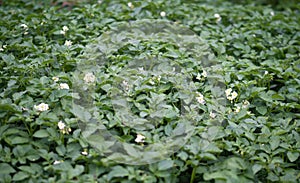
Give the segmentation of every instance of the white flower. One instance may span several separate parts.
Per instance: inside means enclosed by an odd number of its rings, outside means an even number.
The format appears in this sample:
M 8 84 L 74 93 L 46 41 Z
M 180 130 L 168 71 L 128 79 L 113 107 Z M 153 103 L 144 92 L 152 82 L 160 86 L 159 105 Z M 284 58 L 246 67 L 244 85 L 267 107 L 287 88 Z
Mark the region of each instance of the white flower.
M 139 67 L 138 70 L 142 72 L 143 70 L 144 72 L 144 68 L 143 67 Z
M 214 14 L 214 16 L 217 20 L 217 22 L 221 21 L 222 17 L 218 14 L 216 14 L 218 13 Z
M 196 77 L 197 80 L 201 80 L 201 74 L 199 72 Z
M 34 109 L 38 110 L 39 111 L 45 111 L 49 109 L 49 108 L 48 104 L 42 103 L 38 105 L 36 105 L 38 106 L 34 105 Z
M 236 93 L 235 91 L 231 93 L 232 99 L 234 99 L 238 96 L 237 91 Z
M 134 7 L 132 3 L 133 2 L 128 2 L 127 4 L 129 8 L 133 8 Z
M 149 80 L 149 83 L 152 85 L 156 84 L 155 83 L 152 78 Z
M 204 77 L 207 77 L 207 73 L 204 69 L 201 75 Z
M 158 83 L 159 81 L 160 83 L 161 77 L 159 74 L 156 79 L 157 79 Z
M 66 32 L 62 30 L 59 32 L 64 35 L 65 35 Z
M 233 93 L 231 88 L 227 89 L 226 88 L 225 92 L 227 99 L 231 101 L 235 99 L 238 95 L 237 92 L 233 91 Z
M 210 113 L 210 117 L 214 119 L 216 116 L 216 114 L 211 111 Z
M 167 16 L 166 15 L 166 12 L 162 11 L 161 13 L 160 11 L 160 16 L 163 17 Z
M 52 77 L 52 80 L 56 82 L 60 80 L 59 79 L 58 77 Z
M 145 136 L 141 135 L 142 134 L 137 134 L 137 136 L 135 140 L 135 142 L 139 143 L 144 142 Z
M 229 88 L 225 90 L 226 97 L 227 97 L 231 94 L 232 90 L 232 88 Z
M 65 123 L 64 123 L 61 121 L 58 122 L 58 127 L 60 130 L 64 130 L 65 126 L 66 127 Z
M 235 110 L 236 113 L 240 112 L 240 107 L 238 105 Z
M 0 46 L 0 51 L 4 51 L 5 50 L 1 47 Z
M 250 105 L 249 101 L 245 100 L 243 102 L 242 108 L 246 108 Z
M 214 13 L 214 17 L 217 18 L 221 18 L 221 16 L 220 15 L 216 13 L 215 15 Z
M 271 16 L 274 16 L 275 14 L 272 10 L 270 13 Z
M 88 152 L 87 151 L 83 151 L 82 153 L 81 151 L 81 154 L 86 156 L 87 154 L 88 156 Z
M 266 71 L 265 70 L 264 75 L 267 75 L 268 73 L 268 71 Z
M 72 45 L 72 41 L 68 40 L 66 40 L 64 44 L 66 46 L 71 46 Z
M 127 91 L 129 90 L 129 85 L 127 81 L 125 79 L 122 83 L 124 89 Z
M 21 24 L 20 26 L 24 29 L 28 29 L 28 26 L 25 24 Z
M 87 73 L 86 75 L 85 73 L 84 80 L 86 83 L 91 83 L 95 82 L 95 78 L 96 79 L 94 75 L 92 74 L 94 73 Z
M 69 85 L 66 83 L 61 83 L 59 86 L 60 89 L 67 89 L 68 90 L 69 89 Z
M 60 161 L 55 160 L 53 163 L 53 165 L 60 164 L 62 162 Z
M 102 0 L 98 0 L 98 4 L 101 4 L 102 2 Z
M 63 26 L 62 30 L 66 32 L 70 29 L 66 26 Z
M 204 99 L 204 97 L 201 93 L 197 92 L 196 91 L 197 97 L 196 98 L 197 102 L 201 104 L 205 104 L 206 102 Z

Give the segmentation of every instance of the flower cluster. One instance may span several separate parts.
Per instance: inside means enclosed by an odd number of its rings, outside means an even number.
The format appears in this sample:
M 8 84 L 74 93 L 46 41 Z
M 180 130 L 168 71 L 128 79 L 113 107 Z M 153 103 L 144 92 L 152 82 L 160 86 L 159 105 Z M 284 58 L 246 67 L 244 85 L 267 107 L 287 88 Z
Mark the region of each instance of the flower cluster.
M 149 82 L 151 85 L 155 85 L 155 83 L 159 83 L 161 79 L 161 76 L 159 75 L 157 76 L 155 76 L 150 79 Z
M 63 26 L 62 30 L 59 32 L 64 35 L 66 34 L 66 32 L 70 29 L 66 26 Z
M 203 95 L 201 93 L 197 92 L 196 91 L 197 97 L 196 98 L 197 102 L 201 104 L 205 104 L 206 102 Z
M 60 83 L 59 85 L 59 89 L 64 89 L 68 90 L 69 89 L 69 85 L 66 83 Z
M 233 91 L 232 88 L 229 88 L 225 90 L 225 92 L 227 99 L 231 101 L 231 102 L 238 96 L 237 92 Z
M 123 88 L 127 91 L 129 90 L 129 85 L 127 81 L 125 79 L 122 83 Z
M 42 103 L 38 105 L 34 105 L 34 109 L 41 112 L 43 111 L 47 111 L 49 108 L 48 104 Z
M 85 74 L 85 75 L 83 80 L 87 83 L 91 83 L 95 82 L 96 78 L 94 74 L 92 73 L 89 73 Z
M 71 132 L 71 128 L 67 127 L 66 124 L 61 121 L 58 122 L 58 127 L 63 134 L 69 134 L 67 133 Z
M 8 46 L 6 45 L 2 45 L 4 46 L 0 46 L 0 51 L 4 51 L 4 49 Z
M 196 77 L 197 80 L 201 80 L 207 77 L 207 73 L 204 69 L 203 72 L 200 74 L 199 72 Z

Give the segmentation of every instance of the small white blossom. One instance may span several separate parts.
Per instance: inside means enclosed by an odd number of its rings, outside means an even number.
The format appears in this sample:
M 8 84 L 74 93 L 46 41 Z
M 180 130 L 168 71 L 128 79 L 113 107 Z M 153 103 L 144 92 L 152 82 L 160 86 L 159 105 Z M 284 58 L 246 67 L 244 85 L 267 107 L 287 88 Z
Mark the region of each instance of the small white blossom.
M 66 35 L 65 34 L 66 32 L 62 30 L 61 29 L 60 34 Z
M 133 2 L 128 2 L 127 5 L 129 8 L 134 8 L 133 4 L 131 3 Z
M 201 80 L 201 74 L 199 72 L 196 77 L 197 80 Z
M 82 151 L 81 154 L 87 156 L 88 154 L 89 153 L 85 150 L 86 151 Z
M 85 73 L 84 80 L 86 83 L 91 83 L 95 82 L 96 77 L 92 74 L 94 73 L 87 73 L 86 75 Z
M 0 51 L 4 51 L 5 50 L 1 47 L 0 46 Z
M 197 92 L 196 91 L 197 97 L 196 98 L 197 102 L 201 104 L 205 104 L 206 102 L 204 99 L 204 97 L 201 93 Z
M 236 113 L 240 112 L 240 107 L 238 105 L 235 110 Z
M 123 86 L 126 91 L 130 90 L 129 89 L 129 85 L 127 81 L 125 79 L 122 83 Z
M 236 93 L 235 91 L 231 93 L 232 99 L 234 99 L 238 96 L 237 91 Z
M 53 163 L 53 165 L 59 164 L 63 161 L 57 161 L 56 159 Z
M 98 0 L 98 4 L 101 4 L 102 2 L 102 0 Z
M 142 134 L 137 134 L 137 136 L 135 140 L 135 142 L 139 143 L 144 142 L 145 136 L 141 135 Z
M 215 15 L 214 13 L 214 17 L 217 19 L 217 22 L 221 21 L 222 17 L 217 13 Z
M 60 80 L 59 79 L 58 77 L 52 77 L 52 80 L 56 82 Z
M 250 105 L 249 101 L 245 100 L 243 102 L 242 108 L 246 108 Z
M 156 77 L 158 78 L 156 78 L 159 83 L 161 79 L 161 78 L 160 74 L 159 76 Z
M 138 70 L 140 71 L 144 71 L 144 68 L 143 67 L 139 67 Z
M 61 83 L 59 86 L 60 89 L 67 89 L 68 90 L 69 89 L 69 85 L 66 83 Z
M 225 90 L 226 97 L 227 97 L 231 94 L 232 90 L 232 88 L 229 88 Z
M 214 119 L 216 116 L 216 114 L 211 111 L 210 113 L 210 117 Z
M 38 110 L 39 111 L 45 111 L 49 109 L 49 108 L 48 104 L 42 103 L 38 105 L 34 105 L 34 109 Z
M 70 29 L 66 26 L 63 26 L 62 30 L 66 32 Z
M 152 78 L 151 80 L 150 78 L 149 83 L 152 85 L 156 84 L 155 83 Z
M 58 122 L 58 127 L 60 130 L 64 130 L 65 126 L 66 127 L 65 123 L 64 123 L 61 121 Z
M 162 11 L 161 13 L 160 11 L 160 16 L 163 17 L 167 16 L 166 15 L 166 12 Z
M 204 69 L 201 75 L 205 78 L 207 77 L 207 73 Z
M 271 16 L 274 16 L 275 14 L 272 10 L 270 13 Z
M 265 70 L 264 75 L 266 75 L 270 72 L 266 71 Z
M 227 89 L 225 91 L 226 96 L 228 100 L 232 101 L 238 96 L 237 92 L 233 91 L 233 93 L 231 88 Z
M 24 29 L 28 29 L 28 26 L 25 24 L 21 24 L 20 26 Z
M 64 44 L 66 46 L 71 46 L 72 45 L 72 41 L 68 40 L 66 40 Z

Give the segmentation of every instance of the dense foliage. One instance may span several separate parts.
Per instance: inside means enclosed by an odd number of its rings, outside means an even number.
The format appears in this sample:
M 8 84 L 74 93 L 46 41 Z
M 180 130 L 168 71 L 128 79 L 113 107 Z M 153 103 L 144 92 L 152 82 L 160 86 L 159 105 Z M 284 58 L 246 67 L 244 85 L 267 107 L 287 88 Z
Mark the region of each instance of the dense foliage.
M 203 0 L 183 1 L 179 0 L 137 1 L 130 2 L 121 0 L 107 1 L 56 1 L 58 2 L 21 0 L 8 1 L 4 0 L 0 6 L 0 142 L 0 182 L 150 182 L 297 182 L 300 178 L 300 21 L 300 4 L 295 1 L 290 1 L 286 5 L 280 1 L 271 4 L 267 1 L 256 3 L 252 1 L 237 2 L 233 1 L 208 1 Z M 145 19 L 161 19 L 185 26 L 197 34 L 210 48 L 220 66 L 218 72 L 225 87 L 223 92 L 236 93 L 235 97 L 230 98 L 222 112 L 222 120 L 214 120 L 209 107 L 209 89 L 201 85 L 197 85 L 208 102 L 201 109 L 204 113 L 199 114 L 196 128 L 186 144 L 171 156 L 162 161 L 148 165 L 127 165 L 107 160 L 100 152 L 96 150 L 83 138 L 73 106 L 74 91 L 72 87 L 74 83 L 72 79 L 78 63 L 82 61 L 87 45 L 94 43 L 99 36 L 113 28 L 116 23 Z M 134 143 L 135 134 L 114 120 L 111 106 L 100 96 L 106 94 L 104 85 L 114 81 L 107 76 L 115 72 L 116 67 L 136 54 L 140 54 L 141 47 L 135 47 L 131 49 L 127 47 L 111 54 L 112 65 L 106 67 L 107 82 L 99 86 L 98 106 L 106 116 L 102 118 L 108 127 L 125 140 Z M 175 59 L 186 59 L 187 54 L 181 57 L 180 49 L 169 43 L 160 44 L 146 41 L 142 44 L 142 49 L 155 50 Z M 188 73 L 196 80 L 197 74 L 203 72 L 203 68 L 191 63 L 186 66 Z M 150 88 L 151 97 L 169 97 L 164 92 L 169 89 L 167 80 L 163 89 L 157 94 Z M 154 132 L 160 133 L 168 131 L 169 125 L 160 125 L 160 129 Z M 146 141 L 151 138 L 147 136 Z

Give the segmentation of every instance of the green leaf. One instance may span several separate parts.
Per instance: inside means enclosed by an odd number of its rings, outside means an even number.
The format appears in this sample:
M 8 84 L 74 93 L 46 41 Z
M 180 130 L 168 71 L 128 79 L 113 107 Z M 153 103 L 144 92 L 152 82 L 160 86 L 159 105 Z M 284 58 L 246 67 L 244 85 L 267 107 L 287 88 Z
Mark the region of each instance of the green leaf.
M 3 174 L 8 174 L 16 172 L 16 171 L 13 167 L 6 163 L 1 163 L 0 166 L 0 175 Z
M 69 169 L 68 174 L 69 178 L 72 179 L 74 177 L 76 177 L 80 175 L 84 170 L 84 166 L 82 165 L 76 165 L 75 168 L 73 168 Z
M 110 180 L 114 177 L 124 177 L 129 175 L 129 174 L 128 170 L 120 166 L 116 166 L 112 168 L 112 172 L 111 170 L 110 172 L 107 177 L 108 177 L 108 180 Z
M 256 111 L 262 115 L 265 115 L 267 112 L 267 107 L 265 106 L 258 106 L 257 108 L 256 106 Z
M 40 138 L 44 138 L 49 136 L 49 134 L 47 130 L 43 129 L 36 131 L 33 135 L 33 137 Z
M 287 154 L 288 159 L 292 162 L 296 161 L 298 158 L 300 154 L 297 152 L 290 152 L 290 150 Z
M 88 122 L 90 120 L 91 116 L 92 115 L 88 112 L 81 106 L 74 104 L 73 103 L 73 107 L 70 111 L 81 120 L 84 122 Z
M 271 146 L 271 149 L 274 150 L 279 146 L 280 142 L 280 138 L 277 136 L 273 136 L 270 138 L 270 142 L 269 142 Z
M 158 164 L 158 170 L 162 171 L 164 170 L 171 169 L 169 168 L 173 167 L 174 162 L 172 161 L 174 160 L 162 160 L 164 161 L 160 161 Z
M 29 141 L 29 139 L 24 137 L 20 137 L 19 136 L 12 138 L 12 139 L 11 143 L 15 145 L 16 144 L 22 144 L 30 142 Z
M 22 171 L 17 173 L 13 176 L 13 181 L 20 181 L 25 179 L 29 177 L 30 176 L 26 173 Z
M 255 174 L 263 168 L 263 166 L 259 164 L 254 164 L 252 167 L 253 174 Z

